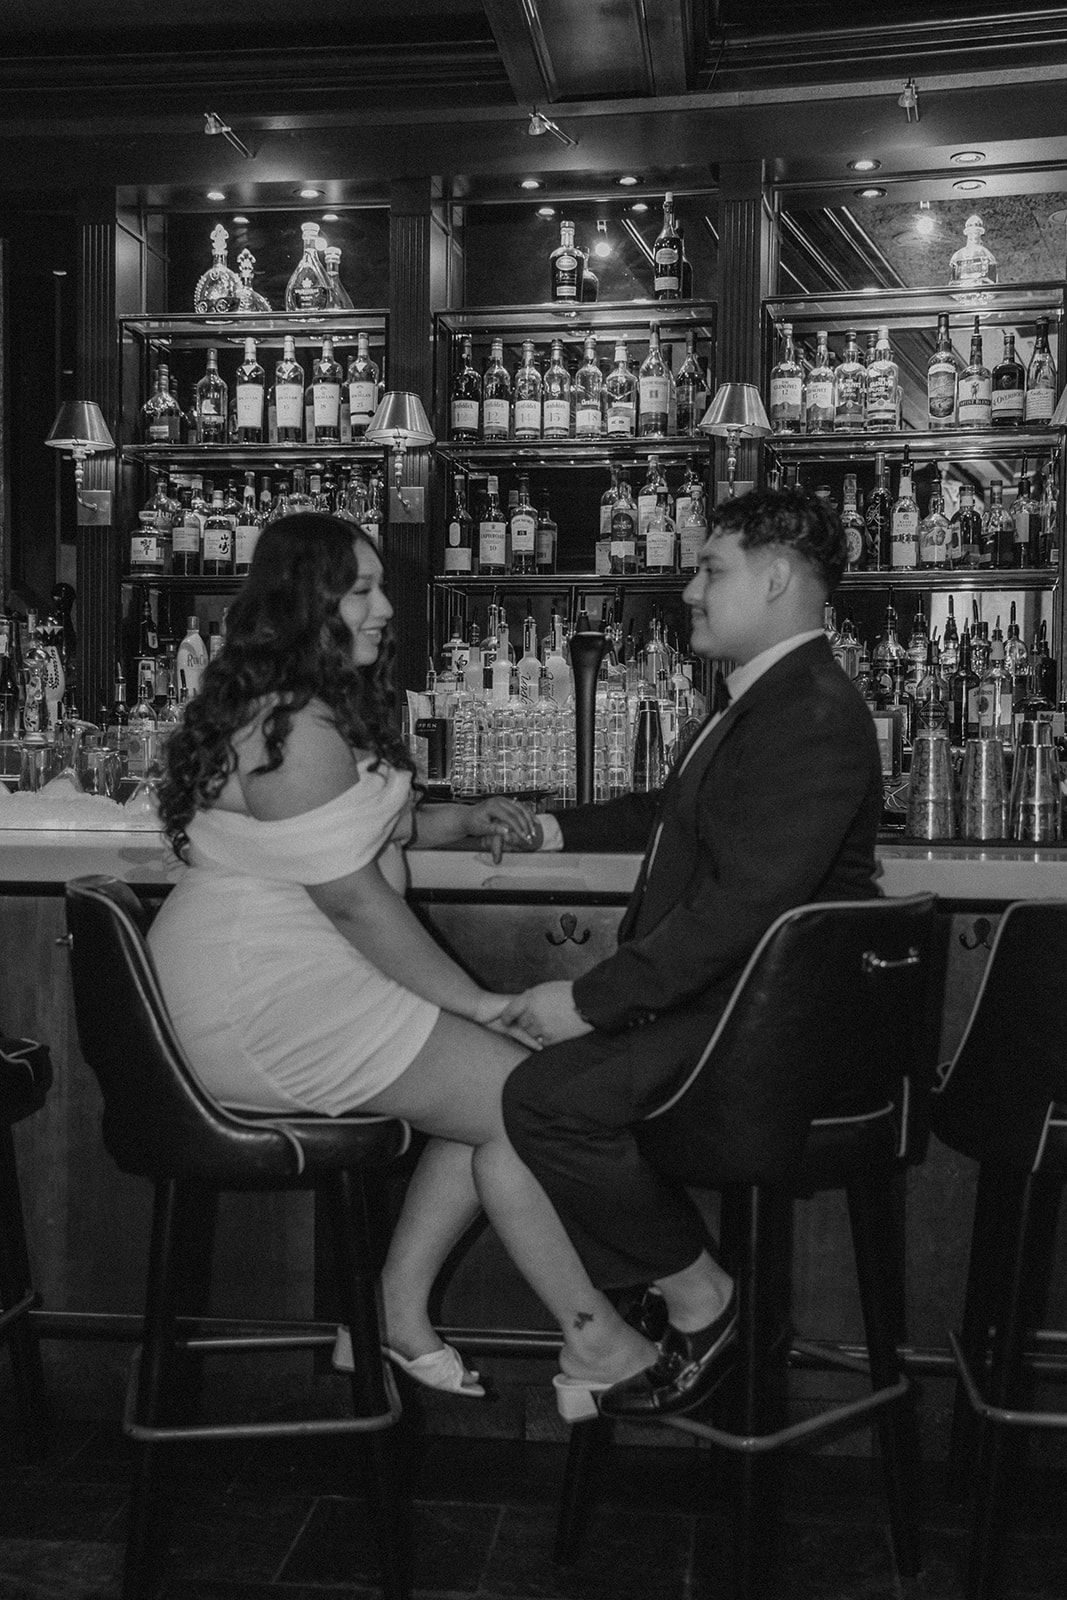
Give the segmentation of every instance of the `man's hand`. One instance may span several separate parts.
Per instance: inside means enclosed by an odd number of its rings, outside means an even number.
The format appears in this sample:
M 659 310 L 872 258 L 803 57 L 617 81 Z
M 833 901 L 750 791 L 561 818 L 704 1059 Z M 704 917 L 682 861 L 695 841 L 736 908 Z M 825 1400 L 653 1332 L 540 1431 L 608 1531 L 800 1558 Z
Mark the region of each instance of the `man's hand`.
M 520 802 L 501 796 L 492 796 L 487 799 L 464 808 L 467 832 L 477 840 L 481 849 L 490 852 L 495 863 L 499 863 L 504 850 L 529 852 L 539 850 L 543 841 L 542 830 L 531 808 Z
M 515 996 L 502 1014 L 501 1020 L 506 1023 L 516 1025 L 539 1043 L 552 1044 L 593 1031 L 590 1025 L 580 1016 L 575 1007 L 573 997 L 573 987 L 570 982 L 557 980 L 533 986 L 521 995 Z

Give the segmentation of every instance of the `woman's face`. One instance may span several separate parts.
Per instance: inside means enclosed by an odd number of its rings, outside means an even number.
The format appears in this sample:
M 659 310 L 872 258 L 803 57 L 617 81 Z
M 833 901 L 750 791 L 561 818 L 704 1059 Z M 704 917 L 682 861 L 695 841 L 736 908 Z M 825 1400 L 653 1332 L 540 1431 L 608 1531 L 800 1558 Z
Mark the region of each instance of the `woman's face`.
M 352 657 L 357 666 L 370 666 L 378 659 L 384 628 L 394 612 L 381 586 L 383 571 L 379 557 L 361 540 L 357 545 L 358 576 L 350 589 L 340 600 L 337 610 L 352 634 Z

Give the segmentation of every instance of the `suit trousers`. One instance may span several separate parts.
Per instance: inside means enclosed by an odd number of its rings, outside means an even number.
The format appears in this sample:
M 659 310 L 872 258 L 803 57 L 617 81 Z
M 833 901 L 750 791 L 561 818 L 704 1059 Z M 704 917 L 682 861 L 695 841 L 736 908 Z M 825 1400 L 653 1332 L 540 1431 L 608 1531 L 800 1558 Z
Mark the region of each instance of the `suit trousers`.
M 686 1008 L 617 1034 L 597 1031 L 548 1047 L 518 1064 L 506 1082 L 503 1095 L 504 1120 L 511 1142 L 547 1192 L 595 1285 L 607 1289 L 644 1285 L 691 1265 L 703 1251 L 715 1248 L 680 1176 L 670 1173 L 669 1155 L 649 1162 L 642 1148 L 642 1120 L 668 1100 L 699 1059 L 715 1027 L 718 1015 Z

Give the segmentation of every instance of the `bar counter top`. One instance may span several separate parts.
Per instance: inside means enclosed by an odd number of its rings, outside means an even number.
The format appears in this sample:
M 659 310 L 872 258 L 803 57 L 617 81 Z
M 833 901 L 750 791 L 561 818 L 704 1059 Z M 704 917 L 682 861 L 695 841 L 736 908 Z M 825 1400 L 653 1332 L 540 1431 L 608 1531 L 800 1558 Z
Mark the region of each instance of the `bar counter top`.
M 979 845 L 958 841 L 930 844 L 886 837 L 878 846 L 884 892 L 895 895 L 932 891 L 947 902 L 994 903 L 1023 898 L 1067 898 L 1067 846 Z M 484 853 L 451 850 L 408 852 L 412 891 L 421 899 L 498 895 L 503 899 L 532 896 L 618 899 L 627 895 L 636 878 L 640 857 L 631 853 L 561 853 L 507 856 L 497 865 Z M 0 892 L 11 894 L 58 894 L 68 878 L 95 873 L 113 874 L 141 890 L 166 892 L 183 870 L 150 831 L 5 830 L 0 833 Z

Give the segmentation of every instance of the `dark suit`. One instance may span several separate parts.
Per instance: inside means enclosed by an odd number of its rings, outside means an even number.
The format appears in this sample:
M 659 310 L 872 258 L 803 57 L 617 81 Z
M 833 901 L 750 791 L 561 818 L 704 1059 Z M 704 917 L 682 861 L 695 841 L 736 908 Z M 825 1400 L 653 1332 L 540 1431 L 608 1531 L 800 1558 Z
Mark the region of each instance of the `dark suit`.
M 521 1063 L 506 1084 L 503 1111 L 511 1140 L 551 1196 L 595 1281 L 606 1287 L 648 1282 L 692 1263 L 704 1243 L 703 1229 L 681 1186 L 664 1170 L 662 1126 L 657 1129 L 657 1168 L 642 1157 L 640 1121 L 665 1101 L 699 1059 L 750 953 L 780 913 L 810 901 L 864 899 L 877 895 L 874 844 L 883 801 L 879 756 L 871 715 L 822 638 L 804 643 L 777 662 L 729 708 L 659 797 L 637 796 L 559 814 L 566 849 L 646 849 L 644 864 L 620 928 L 618 950 L 574 983 L 574 1003 L 597 1031 L 549 1048 Z M 759 1152 L 760 1129 L 729 1105 L 716 1105 L 713 1075 L 701 1072 L 671 1113 L 706 1126 L 707 1171 L 725 1181 Z

